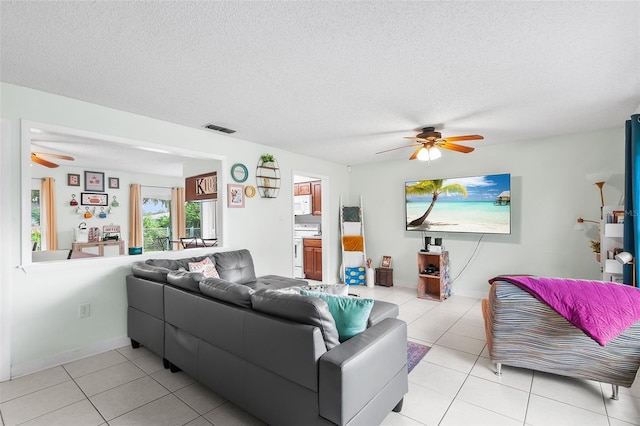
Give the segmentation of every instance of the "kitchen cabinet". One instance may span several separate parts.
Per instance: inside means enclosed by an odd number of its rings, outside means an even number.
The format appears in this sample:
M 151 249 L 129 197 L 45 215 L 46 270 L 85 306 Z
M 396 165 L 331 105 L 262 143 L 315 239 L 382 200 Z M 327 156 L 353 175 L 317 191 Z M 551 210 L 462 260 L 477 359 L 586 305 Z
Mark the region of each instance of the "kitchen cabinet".
M 322 281 L 322 239 L 310 239 L 306 238 L 303 239 L 304 259 L 303 261 L 305 278 L 313 280 Z
M 294 195 L 311 195 L 311 182 L 302 182 L 298 183 L 294 183 Z
M 322 185 L 321 181 L 310 181 L 311 186 L 312 204 L 312 215 L 322 215 L 321 198 L 321 193 Z

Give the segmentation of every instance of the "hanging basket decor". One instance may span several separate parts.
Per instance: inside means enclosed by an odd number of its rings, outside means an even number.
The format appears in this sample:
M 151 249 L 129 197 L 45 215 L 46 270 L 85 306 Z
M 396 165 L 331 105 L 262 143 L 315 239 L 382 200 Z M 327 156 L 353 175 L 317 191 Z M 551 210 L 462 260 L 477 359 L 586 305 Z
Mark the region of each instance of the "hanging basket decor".
M 256 169 L 256 185 L 259 193 L 262 198 L 278 198 L 280 187 L 280 171 L 276 159 L 270 154 L 266 154 L 261 156 Z

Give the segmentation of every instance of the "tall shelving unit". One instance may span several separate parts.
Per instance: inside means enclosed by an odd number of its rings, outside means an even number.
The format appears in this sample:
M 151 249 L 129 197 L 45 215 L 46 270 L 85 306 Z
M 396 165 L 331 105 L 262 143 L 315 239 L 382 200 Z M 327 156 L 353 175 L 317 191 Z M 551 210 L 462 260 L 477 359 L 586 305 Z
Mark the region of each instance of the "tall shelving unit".
M 614 215 L 615 211 L 624 211 L 624 206 L 603 206 L 603 218 L 600 224 L 600 256 L 602 275 L 602 281 L 622 282 L 623 275 L 623 265 L 614 258 L 615 254 L 623 250 L 624 224 L 617 221 Z
M 362 201 L 362 197 L 360 197 L 360 202 L 358 206 L 344 206 L 342 203 L 342 198 L 340 198 L 340 219 L 342 252 L 342 260 L 341 271 L 344 282 L 348 284 L 366 285 L 366 281 L 365 277 L 366 273 L 366 252 L 364 236 L 364 223 Z M 358 279 L 353 280 L 347 277 L 348 269 L 352 270 L 355 268 L 361 269 L 363 275 L 361 280 L 358 273 Z M 359 250 L 355 250 L 346 246 L 345 241 L 349 239 L 353 240 L 354 238 L 360 241 L 360 245 Z

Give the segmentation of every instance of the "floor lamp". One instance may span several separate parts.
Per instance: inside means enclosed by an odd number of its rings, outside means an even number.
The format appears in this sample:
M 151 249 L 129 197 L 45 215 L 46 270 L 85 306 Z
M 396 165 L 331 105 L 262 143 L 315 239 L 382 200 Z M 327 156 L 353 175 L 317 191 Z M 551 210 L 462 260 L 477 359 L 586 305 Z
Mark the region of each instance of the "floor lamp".
M 636 278 L 635 263 L 634 258 L 632 254 L 628 252 L 619 252 L 615 257 L 616 260 L 624 265 L 629 264 L 632 266 L 632 283 L 633 287 L 637 287 Z

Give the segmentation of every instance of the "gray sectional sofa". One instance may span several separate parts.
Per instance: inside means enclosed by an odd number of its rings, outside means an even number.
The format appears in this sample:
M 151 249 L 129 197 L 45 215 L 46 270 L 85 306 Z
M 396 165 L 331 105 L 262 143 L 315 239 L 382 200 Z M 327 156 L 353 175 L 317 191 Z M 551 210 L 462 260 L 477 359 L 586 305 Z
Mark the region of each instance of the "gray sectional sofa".
M 373 425 L 381 423 L 391 410 L 399 411 L 408 388 L 407 363 L 407 330 L 405 322 L 397 319 L 398 305 L 374 300 L 366 330 L 341 343 L 326 302 L 322 298 L 300 295 L 299 288 L 307 285 L 306 281 L 271 275 L 256 277 L 251 254 L 246 250 L 215 252 L 205 256 L 175 260 L 153 259 L 135 263 L 127 280 L 128 310 L 128 334 L 134 347 L 143 345 L 163 358 L 166 368 L 181 369 L 217 393 L 269 424 L 276 425 Z M 210 278 L 188 271 L 188 263 L 200 261 L 206 257 L 212 258 L 220 278 Z

